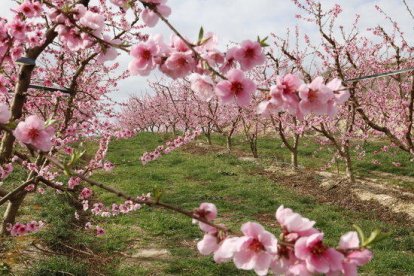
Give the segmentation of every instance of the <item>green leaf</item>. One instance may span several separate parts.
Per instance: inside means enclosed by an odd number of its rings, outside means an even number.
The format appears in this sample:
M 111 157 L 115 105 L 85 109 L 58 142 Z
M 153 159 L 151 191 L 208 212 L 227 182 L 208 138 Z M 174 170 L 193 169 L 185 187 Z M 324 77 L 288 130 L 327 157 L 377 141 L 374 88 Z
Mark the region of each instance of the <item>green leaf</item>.
M 379 233 L 375 240 L 375 243 L 377 243 L 381 241 L 390 237 L 391 235 L 391 233 L 381 233 L 383 232 Z
M 204 44 L 209 41 L 212 37 L 209 37 L 204 39 L 199 43 L 199 47 L 200 46 Z
M 71 167 L 77 163 L 85 153 L 87 151 L 85 150 L 81 151 L 77 150 L 74 150 L 74 151 L 70 157 L 70 159 L 68 163 L 67 162 L 67 166 Z
M 57 121 L 51 118 L 49 119 L 45 122 L 45 127 L 46 127 L 50 126 L 56 122 L 57 122 Z
M 354 224 L 353 226 L 357 232 L 359 236 L 359 238 L 362 244 L 366 243 L 365 242 L 365 236 L 362 230 L 359 226 Z
M 391 236 L 390 235 L 389 233 L 381 233 L 381 231 L 377 229 L 372 232 L 370 236 L 362 245 L 363 247 L 367 247 L 374 243 L 380 242 L 381 241 Z
M 198 44 L 200 45 L 204 37 L 204 30 L 202 26 L 201 27 L 199 31 L 198 40 Z
M 259 41 L 259 42 L 262 48 L 263 47 L 267 47 L 270 45 L 266 43 L 266 42 L 268 38 L 268 36 L 265 37 L 265 38 Z
M 64 174 L 68 176 L 71 176 L 71 171 L 69 166 L 65 164 L 63 165 L 64 167 Z
M 368 239 L 362 243 L 362 246 L 365 247 L 372 243 L 377 237 L 380 233 L 380 231 L 378 230 L 374 230 L 370 235 Z

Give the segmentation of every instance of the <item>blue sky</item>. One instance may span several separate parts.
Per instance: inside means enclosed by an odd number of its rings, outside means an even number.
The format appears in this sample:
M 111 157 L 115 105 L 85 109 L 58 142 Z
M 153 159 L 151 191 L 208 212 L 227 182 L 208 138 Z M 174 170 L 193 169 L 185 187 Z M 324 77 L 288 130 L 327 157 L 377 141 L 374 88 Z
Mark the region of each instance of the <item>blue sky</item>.
M 255 39 L 259 34 L 262 38 L 272 32 L 283 35 L 288 27 L 293 27 L 297 22 L 294 17 L 299 11 L 290 0 L 169 0 L 168 3 L 172 9 L 170 20 L 177 29 L 187 37 L 191 39 L 196 39 L 200 25 L 207 31 L 214 31 L 220 38 L 220 42 L 223 48 L 229 42 L 239 42 L 245 39 Z M 401 0 L 345 0 L 339 1 L 321 0 L 322 5 L 331 7 L 337 2 L 344 8 L 339 23 L 344 26 L 349 26 L 353 21 L 355 14 L 361 14 L 361 30 L 383 23 L 383 18 L 375 10 L 374 5 L 379 5 L 393 17 L 398 19 L 404 31 L 414 37 L 414 20 L 409 17 Z M 130 77 L 119 85 L 120 91 L 112 94 L 113 98 L 117 100 L 126 100 L 130 94 L 142 94 L 147 90 L 147 78 L 137 77 Z M 6 17 L 10 16 L 9 8 L 14 5 L 12 0 L 1 0 L 2 5 L 0 16 Z M 146 30 L 150 33 L 162 33 L 167 39 L 171 32 L 160 22 L 155 28 Z M 301 21 L 301 27 L 312 37 L 316 37 L 316 29 Z M 122 68 L 126 68 L 129 60 L 128 55 L 121 55 L 118 60 Z M 407 0 L 408 4 L 414 0 Z

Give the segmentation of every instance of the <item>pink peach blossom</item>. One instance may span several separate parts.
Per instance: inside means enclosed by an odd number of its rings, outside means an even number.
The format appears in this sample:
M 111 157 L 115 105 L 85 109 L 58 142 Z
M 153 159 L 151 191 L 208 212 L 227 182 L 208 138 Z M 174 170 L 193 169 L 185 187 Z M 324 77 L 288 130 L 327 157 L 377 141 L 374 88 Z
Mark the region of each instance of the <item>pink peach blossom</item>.
M 7 27 L 9 35 L 19 40 L 24 40 L 26 36 L 27 31 L 28 31 L 27 27 L 25 23 L 18 19 L 14 19 L 14 20 L 7 24 Z
M 237 268 L 245 270 L 249 270 L 253 269 L 259 275 L 267 275 L 271 263 L 273 258 L 273 254 L 277 254 L 277 241 L 273 234 L 267 231 L 259 224 L 251 222 L 248 222 L 242 225 L 241 229 L 244 235 L 237 240 L 233 260 Z
M 191 52 L 174 52 L 169 56 L 165 62 L 161 67 L 161 71 L 163 72 L 172 78 L 175 79 L 188 75 L 191 71 L 195 69 L 196 63 L 195 59 L 193 57 Z
M 98 56 L 97 58 L 97 62 L 99 63 L 103 63 L 107 61 L 111 61 L 117 58 L 118 54 L 118 53 L 115 47 L 107 46 L 106 47 L 102 47 L 101 51 Z M 109 36 L 105 35 L 104 35 L 103 39 L 112 45 L 117 45 L 121 44 L 122 41 L 118 39 L 112 40 Z
M 199 98 L 205 101 L 210 101 L 214 96 L 214 90 L 215 84 L 211 78 L 212 77 L 206 76 L 201 75 L 194 73 L 189 76 L 189 79 L 191 83 L 191 88 L 196 94 Z
M 195 215 L 200 218 L 209 221 L 213 221 L 217 216 L 217 209 L 215 205 L 211 203 L 202 203 L 194 212 Z M 213 227 L 195 219 L 193 219 L 193 223 L 198 223 L 201 229 L 205 232 L 210 232 Z
M 206 232 L 202 240 L 200 240 L 197 244 L 197 248 L 202 255 L 209 255 L 218 250 L 218 249 L 220 245 L 220 240 L 218 236 L 219 234 L 216 228 L 211 227 L 208 232 Z
M 11 117 L 11 113 L 8 106 L 5 104 L 0 104 L 0 124 L 4 124 L 8 123 Z
M 178 36 L 174 34 L 171 37 L 171 47 L 174 48 L 175 51 L 182 52 L 186 52 L 190 50 L 190 49 L 183 39 Z
M 203 57 L 210 65 L 215 66 L 219 65 L 224 63 L 225 59 L 224 54 L 218 50 L 214 49 L 213 50 L 209 50 L 202 54 Z
M 343 85 L 341 80 L 337 78 L 336 78 L 332 80 L 331 80 L 326 86 L 334 92 L 334 98 L 330 99 L 328 102 L 327 110 L 327 114 L 332 117 L 333 116 L 337 113 L 338 106 L 343 104 L 349 99 L 350 95 L 349 91 L 347 91 Z
M 249 79 L 245 77 L 244 72 L 238 69 L 233 69 L 228 72 L 226 76 L 227 80 L 220 81 L 216 86 L 215 90 L 216 94 L 220 99 L 224 103 L 228 103 L 234 101 L 240 106 L 246 106 L 250 103 L 252 95 L 256 89 L 255 83 Z
M 281 226 L 283 231 L 286 237 L 295 240 L 299 237 L 303 236 L 307 236 L 319 232 L 313 227 L 316 222 L 303 217 L 299 214 L 294 212 L 289 208 L 285 208 L 282 204 L 277 210 L 275 215 L 277 220 Z
M 342 262 L 345 258 L 343 254 L 332 248 L 330 248 L 323 244 L 323 233 L 316 233 L 309 236 L 299 238 L 296 242 L 294 247 L 295 255 L 297 258 L 306 262 L 306 267 L 310 272 L 315 273 L 324 273 L 342 271 L 343 267 Z
M 80 184 L 81 180 L 79 177 L 71 177 L 68 181 L 68 187 L 69 189 L 73 189 Z
M 103 30 L 105 23 L 105 18 L 103 15 L 87 10 L 84 15 L 80 18 L 79 23 L 85 27 L 89 28 L 99 33 L 100 32 Z
M 306 268 L 305 263 L 298 260 L 295 256 L 293 250 L 284 246 L 278 248 L 279 251 L 283 250 L 283 253 L 273 259 L 270 267 L 272 271 L 275 275 L 284 275 L 291 276 L 296 275 L 300 276 L 305 275 L 312 275 Z
M 26 1 L 21 4 L 18 8 L 18 11 L 24 14 L 26 17 L 31 18 L 35 16 L 36 15 L 36 11 L 35 11 L 31 2 L 26 0 Z
M 276 79 L 277 84 L 271 91 L 271 93 L 275 93 L 280 94 L 280 96 L 284 102 L 284 107 L 294 115 L 297 111 L 299 103 L 298 89 L 302 85 L 303 81 L 296 75 L 292 74 L 288 74 L 284 76 L 278 76 Z
M 152 40 L 148 40 L 147 42 L 143 42 L 131 48 L 130 55 L 134 58 L 129 64 L 129 70 L 132 75 L 136 75 L 147 76 L 154 69 L 156 65 L 154 59 L 160 52 L 160 50 L 156 43 Z
M 334 95 L 332 90 L 325 85 L 322 77 L 316 77 L 310 84 L 306 85 L 307 84 L 302 84 L 299 89 L 299 96 L 301 99 L 299 105 L 301 112 L 305 115 L 312 113 L 318 115 L 322 115 L 327 114 L 328 110 L 328 101 L 334 99 Z
M 86 9 L 88 8 L 81 4 L 76 4 L 72 10 L 73 15 L 74 19 L 79 20 L 85 15 L 88 10 Z
M 96 234 L 97 236 L 101 236 L 105 234 L 105 230 L 101 227 L 100 226 L 96 226 Z
M 257 42 L 248 40 L 246 40 L 241 43 L 239 49 L 238 47 L 236 51 L 234 54 L 235 59 L 240 63 L 241 67 L 242 70 L 246 71 L 251 69 L 255 66 L 263 64 L 265 61 L 265 56 L 262 50 L 262 49 L 261 45 Z
M 258 114 L 267 115 L 277 112 L 282 111 L 284 106 L 284 102 L 280 92 L 276 86 L 272 86 L 266 100 L 258 104 L 257 111 Z
M 84 187 L 86 188 L 83 188 L 79 196 L 80 199 L 85 199 L 83 200 L 87 199 L 92 196 L 93 192 L 91 189 Z
M 146 8 L 142 11 L 141 16 L 145 24 L 149 27 L 153 27 L 158 23 L 159 17 L 153 10 L 149 8 Z M 167 0 L 159 0 L 161 1 L 151 2 L 145 2 L 157 5 L 153 8 L 158 12 L 164 17 L 168 17 L 171 13 L 171 9 L 169 6 L 165 5 L 166 1 Z
M 115 167 L 114 164 L 108 161 L 104 163 L 103 167 L 104 171 L 109 172 L 111 172 L 114 168 Z
M 227 237 L 225 240 L 220 243 L 219 247 L 214 253 L 214 261 L 217 263 L 222 263 L 230 261 L 234 256 L 235 251 L 238 247 L 239 237 Z
M 345 251 L 349 251 L 349 253 L 345 255 L 345 259 L 343 261 L 343 272 L 345 276 L 357 276 L 357 268 L 366 264 L 371 260 L 373 256 L 371 251 L 364 249 L 359 249 L 360 243 L 358 235 L 356 231 L 351 231 L 341 236 L 339 245 L 339 249 L 341 249 Z
M 25 119 L 26 120 L 19 123 L 13 133 L 17 140 L 22 143 L 27 144 L 31 144 L 36 148 L 42 151 L 49 151 L 53 145 L 51 140 L 54 134 L 54 130 L 52 126 L 46 127 L 45 122 L 41 119 L 35 115 L 31 115 Z
M 202 255 L 208 255 L 214 252 L 219 248 L 219 244 L 217 238 L 214 234 L 208 233 L 206 234 L 205 234 L 202 240 L 197 243 L 197 247 L 199 251 Z
M 238 49 L 237 47 L 233 47 L 228 50 L 225 56 L 225 60 L 224 64 L 220 67 L 220 71 L 224 73 L 226 73 L 231 69 L 235 67 L 235 65 L 236 61 L 235 56 Z

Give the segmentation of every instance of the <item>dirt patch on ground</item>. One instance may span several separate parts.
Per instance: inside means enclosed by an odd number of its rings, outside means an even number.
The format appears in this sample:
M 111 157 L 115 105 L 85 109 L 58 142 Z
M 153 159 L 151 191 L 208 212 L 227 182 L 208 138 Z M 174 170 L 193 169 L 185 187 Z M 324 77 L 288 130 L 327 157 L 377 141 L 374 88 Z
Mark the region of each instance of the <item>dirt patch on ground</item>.
M 278 183 L 293 189 L 301 194 L 312 196 L 321 202 L 338 206 L 363 213 L 370 218 L 388 222 L 406 225 L 411 225 L 414 221 L 414 194 L 401 188 L 393 186 L 383 185 L 362 180 L 358 180 L 354 185 L 340 176 L 339 177 L 329 173 L 318 173 L 308 170 L 301 170 L 297 172 L 283 168 L 278 169 L 274 166 L 271 170 L 267 169 L 260 171 L 259 174 L 264 175 Z
M 288 187 L 292 189 L 300 194 L 313 196 L 320 202 L 337 206 L 362 213 L 366 217 L 377 220 L 411 226 L 414 222 L 414 194 L 411 190 L 392 184 L 388 180 L 414 181 L 414 178 L 378 172 L 373 172 L 373 178 L 359 179 L 353 184 L 346 180 L 345 176 L 326 172 L 317 172 L 304 168 L 300 168 L 297 172 L 284 164 L 275 162 L 266 165 L 262 164 L 261 160 L 247 157 L 245 153 L 241 151 L 233 152 L 232 150 L 231 154 L 237 157 L 240 161 L 257 163 L 259 168 L 255 173 L 265 176 L 275 181 L 275 183 Z M 185 151 L 194 154 L 228 153 L 223 147 L 215 145 L 209 145 L 202 143 L 191 144 L 185 147 Z

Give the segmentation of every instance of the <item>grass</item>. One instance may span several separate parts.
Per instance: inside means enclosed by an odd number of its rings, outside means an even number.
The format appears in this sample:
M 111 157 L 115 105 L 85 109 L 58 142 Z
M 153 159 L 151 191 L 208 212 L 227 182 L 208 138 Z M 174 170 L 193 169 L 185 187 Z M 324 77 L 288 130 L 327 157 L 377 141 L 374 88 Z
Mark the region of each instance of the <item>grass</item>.
M 351 230 L 353 222 L 360 225 L 368 232 L 378 228 L 391 234 L 391 238 L 375 246 L 375 260 L 363 269 L 364 272 L 377 275 L 409 275 L 414 273 L 414 264 L 410 261 L 414 256 L 414 246 L 413 229 L 388 224 L 371 219 L 369 215 L 342 210 L 334 206 L 319 204 L 311 197 L 302 197 L 271 181 L 254 173 L 257 168 L 254 163 L 241 162 L 233 156 L 210 153 L 202 155 L 195 155 L 180 151 L 176 151 L 143 167 L 137 162 L 118 165 L 112 174 L 103 173 L 94 177 L 98 180 L 103 181 L 134 195 L 146 193 L 157 187 L 163 190 L 163 201 L 191 210 L 201 202 L 207 201 L 216 203 L 220 213 L 220 221 L 235 229 L 248 220 L 258 220 L 275 232 L 273 213 L 280 204 L 290 207 L 308 217 L 317 221 L 317 226 L 324 230 L 331 245 L 335 245 L 341 233 Z M 184 275 L 239 275 L 244 273 L 235 270 L 232 264 L 217 265 L 213 263 L 210 257 L 203 257 L 196 253 L 195 243 L 201 234 L 197 228 L 190 223 L 190 219 L 167 211 L 145 208 L 131 216 L 122 216 L 104 221 L 109 227 L 107 236 L 102 239 L 113 248 L 126 249 L 125 241 L 135 237 L 141 237 L 141 246 L 158 247 L 166 248 L 172 253 L 172 262 L 150 264 L 145 273 L 141 265 L 131 263 L 127 271 L 138 269 L 139 273 L 175 274 Z M 153 149 L 163 141 L 162 137 L 146 133 L 128 141 L 118 141 L 112 144 L 109 151 L 109 160 L 119 164 L 129 160 L 136 160 L 144 151 Z M 117 199 L 110 195 L 102 194 L 105 201 L 109 203 Z M 264 150 L 268 149 L 265 144 L 260 144 L 259 148 Z M 127 231 L 137 226 L 141 231 Z M 271 142 L 266 142 L 270 150 Z
M 355 173 L 358 177 L 372 177 L 372 172 L 391 174 L 402 177 L 398 179 L 386 178 L 392 184 L 397 184 L 413 191 L 414 191 L 414 180 L 405 180 L 403 177 L 414 177 L 414 161 L 410 161 L 411 156 L 407 153 L 395 147 L 389 147 L 389 143 L 386 139 L 385 141 L 378 140 L 369 142 L 359 141 L 353 141 L 353 149 L 351 153 L 353 161 L 353 166 Z M 317 144 L 315 137 L 304 137 L 300 139 L 298 159 L 300 165 L 312 169 L 319 170 L 331 161 L 334 151 L 333 147 Z M 265 159 L 277 160 L 279 162 L 290 163 L 290 152 L 283 144 L 281 140 L 270 135 L 258 138 L 258 152 L 260 158 Z M 234 149 L 242 151 L 250 154 L 249 144 L 244 141 L 244 136 L 235 136 L 233 140 Z M 225 139 L 220 136 L 213 136 L 213 144 L 218 144 L 225 147 Z M 345 172 L 345 167 L 344 162 L 339 160 L 338 163 L 340 172 Z M 329 170 L 332 172 L 337 172 L 337 166 L 333 165 Z M 388 145 L 388 150 L 384 152 L 383 147 Z M 364 152 L 363 156 L 360 152 Z M 384 177 L 384 175 L 379 176 Z
M 333 205 L 321 204 L 309 196 L 301 196 L 283 186 L 255 173 L 258 169 L 258 165 L 250 162 L 241 162 L 235 156 L 210 152 L 203 154 L 193 154 L 179 150 L 143 166 L 138 161 L 143 152 L 153 149 L 164 142 L 167 136 L 144 133 L 132 139 L 113 141 L 108 152 L 108 159 L 117 165 L 112 173 L 100 172 L 92 177 L 97 180 L 133 195 L 139 195 L 154 191 L 155 187 L 163 191 L 162 201 L 190 210 L 197 207 L 201 202 L 214 202 L 219 210 L 219 223 L 224 223 L 232 229 L 238 229 L 242 223 L 252 220 L 262 223 L 270 232 L 278 233 L 274 216 L 275 209 L 282 204 L 318 222 L 316 226 L 326 233 L 327 242 L 332 246 L 336 245 L 341 234 L 352 229 L 352 224 L 358 224 L 368 232 L 377 229 L 390 233 L 390 238 L 374 246 L 375 259 L 361 270 L 368 275 L 414 275 L 414 228 L 390 224 L 376 220 L 372 215 L 344 210 Z M 110 257 L 111 262 L 101 268 L 105 275 L 253 275 L 252 273 L 236 270 L 231 263 L 216 265 L 210 257 L 204 257 L 197 253 L 196 244 L 201 235 L 197 227 L 192 224 L 189 218 L 163 210 L 144 207 L 137 212 L 110 218 L 92 217 L 93 223 L 104 227 L 106 235 L 97 238 L 84 231 L 79 231 L 76 236 L 63 237 L 73 243 L 85 245 L 105 257 Z M 47 259 L 36 265 L 35 273 L 30 275 L 48 275 L 44 271 L 66 271 L 78 275 L 84 275 L 85 267 L 92 272 L 95 268 L 79 259 L 74 260 L 62 257 Z M 56 211 L 48 210 L 50 226 L 39 234 L 43 235 L 53 243 L 53 238 L 64 226 L 59 224 L 57 218 L 69 219 L 63 213 L 69 213 L 67 204 L 61 207 L 58 201 L 51 200 L 48 206 L 55 206 Z M 329 159 L 329 155 L 323 150 L 315 152 L 317 145 L 307 140 L 301 150 L 301 163 L 310 167 L 322 166 Z M 280 143 L 271 139 L 260 139 L 259 144 L 259 155 L 288 160 L 288 150 L 279 147 Z M 147 260 L 121 257 L 117 252 L 133 255 L 144 249 L 151 248 L 167 249 L 171 254 L 166 258 Z M 412 164 L 406 162 L 403 155 L 398 154 L 393 157 L 404 165 L 396 173 L 402 175 L 411 175 Z M 106 204 L 123 202 L 112 195 L 95 190 Z M 247 152 L 247 148 L 237 136 L 235 143 L 236 149 Z M 361 174 L 370 167 L 366 163 L 357 170 Z M 223 144 L 225 140 L 214 136 L 214 143 Z M 368 150 L 377 150 L 381 145 L 367 145 Z M 78 266 L 68 267 L 68 262 L 73 262 Z M 386 171 L 385 165 L 376 169 Z M 388 162 L 384 157 L 381 162 Z

